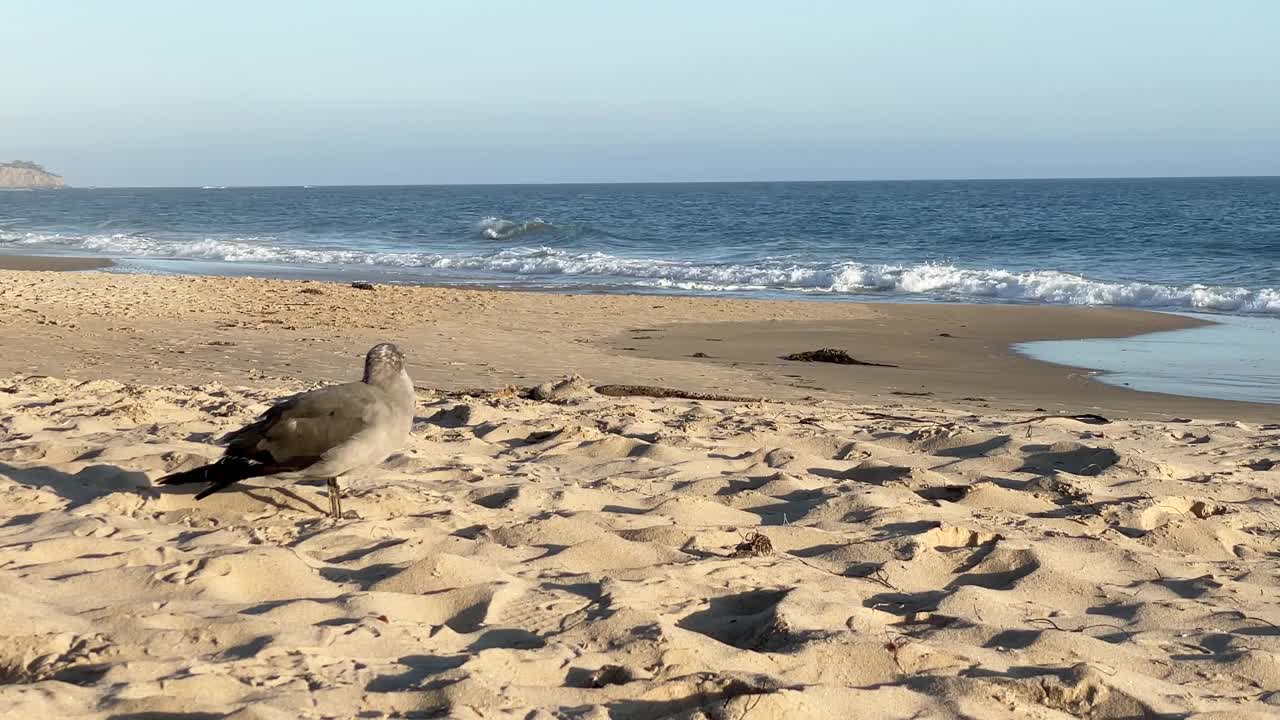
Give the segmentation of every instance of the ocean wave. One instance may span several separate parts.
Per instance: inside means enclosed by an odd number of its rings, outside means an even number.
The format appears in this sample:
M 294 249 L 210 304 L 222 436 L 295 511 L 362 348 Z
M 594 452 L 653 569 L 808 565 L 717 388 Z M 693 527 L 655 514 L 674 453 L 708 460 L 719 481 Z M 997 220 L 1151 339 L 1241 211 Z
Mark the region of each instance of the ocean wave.
M 1069 305 L 1094 305 L 1280 314 L 1280 289 L 1103 281 L 1065 272 L 967 268 L 938 262 L 903 265 L 857 263 L 800 263 L 781 258 L 761 259 L 749 264 L 624 257 L 600 252 L 576 252 L 546 247 L 506 247 L 492 252 L 451 254 L 392 252 L 290 246 L 272 236 L 194 240 L 161 240 L 137 234 L 92 235 L 88 236 L 14 232 L 0 229 L 0 245 L 32 249 L 47 247 L 118 257 L 191 259 L 288 265 L 367 266 L 423 270 L 423 280 L 430 280 L 434 271 L 474 273 L 536 285 L 541 280 L 554 278 L 558 287 L 575 282 L 625 287 L 714 292 L 770 291 L 795 293 L 912 295 L 954 300 L 986 299 Z
M 495 216 L 481 218 L 475 225 L 481 236 L 489 240 L 508 241 L 536 234 L 553 238 L 542 242 L 560 244 L 563 240 L 571 243 L 581 240 L 612 240 L 636 242 L 636 238 L 614 233 L 597 227 L 583 224 L 566 224 L 554 223 L 537 216 L 528 220 L 512 220 Z
M 532 233 L 542 232 L 555 229 L 555 225 L 538 218 L 526 221 L 514 221 L 497 217 L 484 217 L 477 225 L 484 237 L 493 240 L 509 240 Z

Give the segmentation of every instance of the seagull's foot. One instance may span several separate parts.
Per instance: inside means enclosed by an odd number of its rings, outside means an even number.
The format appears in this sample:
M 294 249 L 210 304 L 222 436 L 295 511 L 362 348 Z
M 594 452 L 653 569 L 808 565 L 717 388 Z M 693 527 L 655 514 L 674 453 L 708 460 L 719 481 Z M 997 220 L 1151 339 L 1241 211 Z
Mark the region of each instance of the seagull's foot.
M 343 521 L 362 520 L 363 518 L 356 510 L 343 510 L 340 516 L 335 516 L 331 513 L 325 515 L 316 522 L 331 524 L 335 525 Z
M 341 519 L 342 513 L 340 499 L 340 489 L 338 483 L 337 478 L 329 478 L 327 482 L 330 505 L 330 516 L 335 519 Z

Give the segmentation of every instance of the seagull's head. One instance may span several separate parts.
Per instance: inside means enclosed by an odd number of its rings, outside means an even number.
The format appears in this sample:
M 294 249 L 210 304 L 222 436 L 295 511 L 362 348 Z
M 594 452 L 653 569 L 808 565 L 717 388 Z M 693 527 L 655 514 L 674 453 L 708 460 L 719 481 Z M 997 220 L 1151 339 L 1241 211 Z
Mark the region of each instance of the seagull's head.
M 404 356 L 397 346 L 391 343 L 380 343 L 369 350 L 366 356 L 363 382 L 373 384 L 388 381 L 398 376 L 404 369 Z

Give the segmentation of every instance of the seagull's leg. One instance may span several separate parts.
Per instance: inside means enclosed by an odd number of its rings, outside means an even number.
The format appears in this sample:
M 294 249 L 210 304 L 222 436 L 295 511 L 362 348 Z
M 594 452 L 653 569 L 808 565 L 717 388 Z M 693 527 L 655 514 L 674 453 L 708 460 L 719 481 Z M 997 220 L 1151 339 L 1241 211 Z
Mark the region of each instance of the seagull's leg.
M 331 514 L 334 519 L 341 519 L 340 490 L 337 477 L 331 477 L 327 480 L 331 510 Z

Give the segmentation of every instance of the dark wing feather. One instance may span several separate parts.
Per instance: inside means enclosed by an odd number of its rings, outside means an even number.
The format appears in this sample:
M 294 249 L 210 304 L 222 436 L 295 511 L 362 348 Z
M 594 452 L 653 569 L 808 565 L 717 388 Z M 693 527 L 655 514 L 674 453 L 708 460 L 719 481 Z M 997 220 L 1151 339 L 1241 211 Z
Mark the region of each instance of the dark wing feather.
M 272 474 L 286 468 L 235 457 L 224 457 L 217 461 L 192 469 L 168 475 L 157 480 L 158 485 L 176 485 L 200 483 L 208 483 L 207 487 L 196 495 L 194 499 L 199 500 L 240 480 Z

